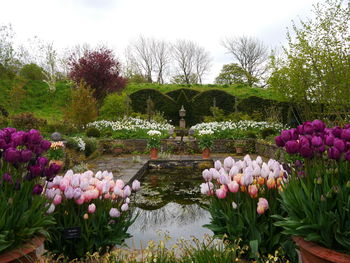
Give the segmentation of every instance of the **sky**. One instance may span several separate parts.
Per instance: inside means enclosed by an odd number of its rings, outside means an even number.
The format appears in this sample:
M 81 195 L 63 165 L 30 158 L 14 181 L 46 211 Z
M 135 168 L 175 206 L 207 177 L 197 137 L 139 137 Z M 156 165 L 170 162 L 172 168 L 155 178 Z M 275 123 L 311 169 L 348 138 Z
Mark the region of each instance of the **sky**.
M 36 36 L 48 42 L 53 42 L 54 46 L 59 50 L 79 44 L 87 43 L 92 46 L 103 44 L 113 49 L 119 58 L 123 60 L 125 49 L 129 43 L 141 35 L 167 41 L 173 42 L 178 39 L 187 39 L 195 42 L 209 51 L 213 60 L 210 73 L 204 78 L 204 83 L 212 83 L 224 64 L 232 63 L 233 59 L 220 42 L 227 37 L 246 36 L 255 37 L 261 40 L 271 49 L 279 47 L 286 44 L 286 37 L 287 27 L 291 27 L 293 20 L 305 19 L 312 16 L 312 5 L 325 0 L 0 0 L 0 25 L 11 24 L 16 36 L 16 43 L 25 43 L 27 39 Z

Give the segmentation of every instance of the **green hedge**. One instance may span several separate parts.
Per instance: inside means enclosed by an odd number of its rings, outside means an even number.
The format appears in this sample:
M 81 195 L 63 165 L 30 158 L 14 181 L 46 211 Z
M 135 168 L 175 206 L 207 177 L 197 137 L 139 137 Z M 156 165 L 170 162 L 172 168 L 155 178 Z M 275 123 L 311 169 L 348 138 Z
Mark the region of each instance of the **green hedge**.
M 178 114 L 178 110 L 175 101 L 170 97 L 164 94 L 157 90 L 153 89 L 143 89 L 133 93 L 129 95 L 132 103 L 131 103 L 133 111 L 146 114 L 147 108 L 147 101 L 149 97 L 153 101 L 155 108 L 155 110 L 164 113 L 164 117 L 169 120 L 174 120 Z
M 176 101 L 177 101 L 179 97 L 183 92 L 186 95 L 187 99 L 191 100 L 192 98 L 200 93 L 201 92 L 196 90 L 185 88 L 181 88 L 173 91 L 167 92 L 166 95 L 170 96 L 172 98 Z
M 224 110 L 225 114 L 233 113 L 234 109 L 236 98 L 232 95 L 224 91 L 219 90 L 215 89 L 210 89 L 212 90 L 205 91 L 193 97 L 192 102 L 193 115 L 194 117 L 192 120 L 193 123 L 197 123 L 202 121 L 204 116 L 211 116 L 210 107 L 214 106 L 218 107 L 223 110 Z

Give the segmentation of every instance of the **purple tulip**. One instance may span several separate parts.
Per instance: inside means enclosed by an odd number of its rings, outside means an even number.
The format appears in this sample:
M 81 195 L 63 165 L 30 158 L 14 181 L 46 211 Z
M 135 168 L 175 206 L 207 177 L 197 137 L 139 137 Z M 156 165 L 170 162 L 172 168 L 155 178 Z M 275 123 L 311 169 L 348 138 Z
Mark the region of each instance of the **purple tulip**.
M 34 129 L 31 129 L 28 133 L 28 140 L 30 144 L 39 144 L 41 142 L 42 138 L 42 137 L 39 131 Z
M 4 173 L 2 177 L 3 181 L 5 181 L 11 184 L 13 184 L 13 180 L 10 174 L 8 173 Z
M 311 141 L 311 143 L 314 147 L 318 147 L 322 146 L 323 142 L 322 138 L 319 136 L 314 136 Z
M 280 133 L 282 134 L 280 135 L 283 141 L 286 142 L 292 139 L 292 136 L 290 131 L 288 130 L 284 130 Z
M 337 148 L 333 147 L 332 147 L 328 149 L 328 156 L 330 159 L 334 159 L 335 160 L 339 159 L 341 154 Z
M 12 133 L 11 136 L 11 140 L 14 147 L 16 147 L 20 145 L 23 145 L 25 141 L 26 133 L 23 131 L 17 131 L 19 132 Z
M 30 166 L 29 169 L 30 172 L 33 177 L 35 177 L 40 176 L 42 172 L 42 168 L 38 165 L 33 165 L 35 166 Z
M 310 140 L 305 136 L 300 136 L 299 143 L 301 147 L 308 146 L 306 147 L 310 147 Z
M 284 147 L 285 144 L 282 138 L 280 137 L 282 136 L 276 136 L 275 138 L 275 142 L 277 146 L 282 147 Z
M 342 134 L 341 132 L 341 137 L 343 140 L 350 141 L 350 129 L 343 129 Z
M 7 149 L 6 149 L 4 153 L 4 157 L 5 161 L 9 162 L 10 163 L 14 163 L 18 161 L 19 161 L 19 160 L 21 156 L 20 152 L 17 149 L 13 148 L 9 148 Z
M 349 150 L 350 150 L 350 142 L 346 142 L 346 149 Z
M 44 151 L 39 145 L 35 145 L 37 146 L 34 146 L 32 150 L 33 150 L 36 155 L 39 155 L 43 153 Z
M 324 145 L 321 146 L 314 149 L 316 150 L 316 151 L 320 153 L 324 152 L 326 149 Z
M 305 146 L 301 147 L 300 151 L 300 155 L 305 158 L 312 158 L 314 153 L 313 154 L 313 150 L 308 146 Z
M 346 124 L 344 127 L 344 129 L 350 129 L 350 124 Z
M 3 131 L 9 134 L 15 133 L 17 130 L 16 129 L 11 127 L 6 127 L 8 128 L 4 128 Z
M 332 135 L 326 135 L 325 142 L 326 145 L 329 146 L 333 146 L 334 142 L 334 136 Z
M 304 134 L 304 130 L 303 125 L 298 125 L 297 128 L 298 133 L 302 135 Z
M 350 162 L 350 151 L 347 151 L 345 155 L 345 159 L 349 162 Z
M 55 175 L 58 174 L 59 170 L 60 172 L 61 166 L 55 163 L 52 163 L 49 167 L 50 172 Z
M 41 149 L 42 147 L 43 151 L 47 151 L 50 147 L 51 146 L 51 142 L 46 140 L 42 140 L 41 143 Z
M 338 149 L 340 152 L 344 152 L 345 150 L 345 142 L 343 140 L 336 138 L 334 140 L 334 147 Z
M 23 150 L 20 153 L 20 162 L 21 162 L 25 163 L 30 161 L 32 157 L 32 152 L 29 150 L 25 150 L 27 149 Z
M 305 134 L 312 134 L 314 132 L 314 128 L 311 122 L 305 122 L 303 125 L 303 130 Z
M 324 131 L 324 130 L 326 126 L 324 122 L 320 120 L 315 119 L 317 120 L 312 121 L 312 124 L 315 131 L 320 132 Z
M 338 126 L 337 126 L 333 128 L 332 133 L 335 137 L 340 138 L 342 133 L 342 129 Z
M 41 167 L 43 168 L 44 167 L 48 164 L 48 159 L 45 157 L 39 157 L 37 160 L 37 164 Z
M 298 140 L 299 136 L 299 133 L 297 129 L 296 128 L 292 128 L 291 130 L 290 128 L 291 139 L 294 140 Z
M 292 141 L 288 141 L 285 145 L 286 150 L 288 154 L 294 154 L 298 152 L 299 150 L 299 143 L 297 141 L 293 140 Z
M 19 180 L 17 180 L 15 184 L 14 189 L 17 191 L 19 191 L 21 187 L 21 184 Z
M 4 140 L 6 139 L 1 139 L 0 137 L 0 149 L 3 149 L 4 150 L 8 148 L 7 145 L 6 141 Z
M 43 188 L 40 184 L 36 184 L 33 189 L 32 194 L 35 195 L 40 195 L 42 193 L 43 189 Z

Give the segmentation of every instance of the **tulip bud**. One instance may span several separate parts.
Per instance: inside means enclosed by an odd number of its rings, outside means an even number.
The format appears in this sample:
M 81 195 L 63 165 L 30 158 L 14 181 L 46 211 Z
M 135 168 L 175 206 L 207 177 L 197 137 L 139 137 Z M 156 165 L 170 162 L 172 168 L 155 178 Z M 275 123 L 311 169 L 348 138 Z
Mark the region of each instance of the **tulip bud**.
M 138 180 L 134 180 L 132 184 L 132 190 L 136 191 L 140 190 L 141 186 L 140 187 L 140 182 Z
M 93 214 L 94 213 L 96 209 L 96 205 L 92 203 L 92 205 L 91 203 L 88 207 L 88 213 Z
M 83 219 L 86 220 L 90 217 L 89 216 L 86 212 L 83 216 Z

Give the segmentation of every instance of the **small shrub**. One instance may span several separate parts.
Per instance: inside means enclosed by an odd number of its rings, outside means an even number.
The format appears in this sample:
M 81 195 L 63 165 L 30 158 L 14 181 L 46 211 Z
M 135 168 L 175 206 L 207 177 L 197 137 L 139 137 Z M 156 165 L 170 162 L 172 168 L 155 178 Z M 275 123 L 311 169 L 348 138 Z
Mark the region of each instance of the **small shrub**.
M 256 133 L 252 131 L 247 131 L 246 134 L 245 138 L 246 137 L 247 138 L 256 139 L 257 137 Z
M 86 131 L 87 138 L 88 137 L 100 137 L 101 135 L 101 134 L 100 130 L 95 127 L 89 127 Z
M 69 135 L 77 134 L 79 131 L 79 129 L 77 127 L 70 123 L 63 121 L 57 121 L 59 122 L 49 123 L 47 124 L 45 128 L 45 131 L 48 133 L 58 132 L 62 134 Z
M 97 150 L 98 146 L 97 140 L 93 138 L 88 138 L 84 140 L 85 144 L 85 148 L 84 152 L 86 157 L 88 157 Z
M 42 127 L 47 125 L 47 121 L 43 119 L 37 118 L 31 113 L 21 113 L 19 114 L 13 115 L 10 117 L 13 128 L 14 127 L 21 130 L 39 129 Z
M 273 135 L 277 134 L 279 132 L 272 128 L 266 128 L 262 130 L 261 131 L 261 136 L 264 140 L 265 139 L 270 136 Z
M 131 112 L 131 101 L 129 97 L 125 93 L 121 94 L 116 93 L 112 93 L 105 98 L 102 106 L 100 110 L 100 114 L 103 119 L 111 120 L 115 120 L 121 117 L 122 116 L 129 115 Z

